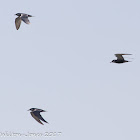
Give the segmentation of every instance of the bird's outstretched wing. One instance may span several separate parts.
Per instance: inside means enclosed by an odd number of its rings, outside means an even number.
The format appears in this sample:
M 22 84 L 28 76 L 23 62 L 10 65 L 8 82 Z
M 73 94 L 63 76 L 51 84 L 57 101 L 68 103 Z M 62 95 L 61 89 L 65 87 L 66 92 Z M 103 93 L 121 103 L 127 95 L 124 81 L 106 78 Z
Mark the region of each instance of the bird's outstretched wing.
M 40 120 L 34 113 L 35 112 L 30 112 L 33 118 L 38 122 L 43 125 L 44 125 Z
M 131 54 L 115 54 L 115 56 L 116 56 L 118 60 L 124 60 L 123 56 L 121 55 L 133 55 Z
M 35 116 L 36 116 L 41 120 L 47 123 L 49 123 L 43 119 L 43 118 L 40 114 L 40 112 L 36 111 L 33 112 Z
M 27 15 L 23 15 L 22 17 L 21 15 L 21 20 L 25 22 L 26 24 L 30 24 L 30 22 Z
M 124 60 L 123 56 L 122 55 L 124 54 L 115 54 L 115 56 L 116 56 L 118 60 Z
M 17 31 L 20 27 L 21 23 L 21 18 L 19 17 L 18 16 L 15 20 L 15 24 Z

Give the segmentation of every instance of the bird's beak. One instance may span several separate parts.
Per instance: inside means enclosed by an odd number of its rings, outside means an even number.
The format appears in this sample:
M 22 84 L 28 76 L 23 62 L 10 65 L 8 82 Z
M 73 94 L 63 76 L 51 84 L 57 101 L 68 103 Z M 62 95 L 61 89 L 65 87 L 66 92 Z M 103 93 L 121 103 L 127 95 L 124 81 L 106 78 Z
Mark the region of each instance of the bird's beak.
M 31 111 L 29 110 L 31 109 L 27 110 L 27 111 Z
M 28 15 L 28 17 L 34 17 L 36 16 Z

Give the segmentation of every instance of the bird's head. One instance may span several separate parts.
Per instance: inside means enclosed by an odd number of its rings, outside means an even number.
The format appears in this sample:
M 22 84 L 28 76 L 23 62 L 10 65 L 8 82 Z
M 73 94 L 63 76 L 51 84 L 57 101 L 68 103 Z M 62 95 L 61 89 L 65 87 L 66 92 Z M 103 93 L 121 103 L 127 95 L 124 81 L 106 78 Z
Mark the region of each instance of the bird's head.
M 27 111 L 35 111 L 35 108 L 32 108 Z
M 32 108 L 27 111 L 32 111 L 32 112 L 36 111 L 41 112 L 47 112 L 45 110 L 34 108 Z
M 21 13 L 18 13 L 14 15 L 21 16 Z
M 109 63 L 115 63 L 116 61 L 117 60 L 113 60 Z
M 32 15 L 28 15 L 28 17 L 34 17 Z

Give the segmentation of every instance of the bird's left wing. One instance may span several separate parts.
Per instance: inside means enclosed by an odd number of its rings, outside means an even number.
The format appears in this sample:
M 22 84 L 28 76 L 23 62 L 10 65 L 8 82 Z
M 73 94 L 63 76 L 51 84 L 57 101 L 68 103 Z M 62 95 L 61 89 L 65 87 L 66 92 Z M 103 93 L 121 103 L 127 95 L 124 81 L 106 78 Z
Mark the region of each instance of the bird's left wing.
M 15 20 L 15 25 L 17 30 L 18 30 L 21 24 L 21 20 L 20 17 L 17 17 Z

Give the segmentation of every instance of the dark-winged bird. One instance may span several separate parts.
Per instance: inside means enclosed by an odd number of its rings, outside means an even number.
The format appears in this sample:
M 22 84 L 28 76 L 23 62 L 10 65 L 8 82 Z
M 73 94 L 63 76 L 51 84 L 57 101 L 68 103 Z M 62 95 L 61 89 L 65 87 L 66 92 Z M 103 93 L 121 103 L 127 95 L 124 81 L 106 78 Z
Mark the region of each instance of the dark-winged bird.
M 112 63 L 122 63 L 129 62 L 131 61 L 124 60 L 123 56 L 121 55 L 133 55 L 131 54 L 115 54 L 115 55 L 117 58 L 117 60 L 112 60 Z
M 14 14 L 18 16 L 15 20 L 15 24 L 17 31 L 20 27 L 21 23 L 21 21 L 23 21 L 27 24 L 30 24 L 30 22 L 28 18 L 28 17 L 32 17 L 32 16 L 27 14 L 21 13 L 16 13 L 18 14 Z
M 28 111 L 31 111 L 30 113 L 31 113 L 31 115 L 36 121 L 39 122 L 40 124 L 44 125 L 41 121 L 43 121 L 45 122 L 48 123 L 47 121 L 45 121 L 40 114 L 40 112 L 47 112 L 41 109 L 37 109 L 37 108 L 31 108 L 31 109 L 29 109 Z M 42 120 L 40 121 L 40 120 Z

